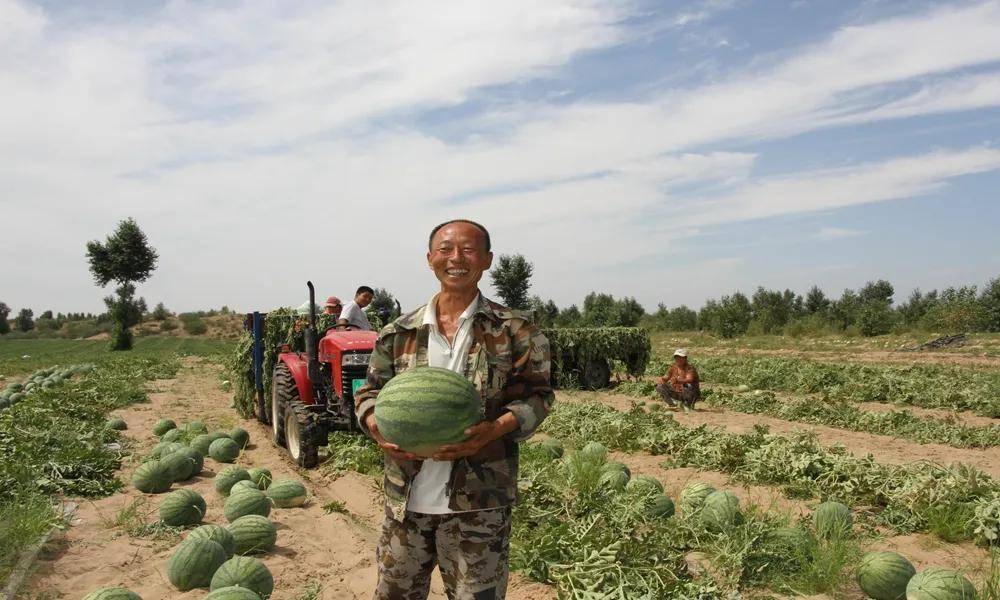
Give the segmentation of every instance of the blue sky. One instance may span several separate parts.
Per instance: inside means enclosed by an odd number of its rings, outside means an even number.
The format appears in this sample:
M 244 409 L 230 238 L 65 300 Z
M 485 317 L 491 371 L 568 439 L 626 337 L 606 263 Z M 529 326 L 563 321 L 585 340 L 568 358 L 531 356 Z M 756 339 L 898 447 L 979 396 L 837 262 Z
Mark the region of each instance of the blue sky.
M 0 301 L 17 308 L 99 311 L 104 291 L 94 288 L 83 256 L 85 241 L 105 236 L 126 215 L 136 218 L 162 256 L 159 268 L 139 293 L 178 311 L 226 305 L 245 310 L 301 303 L 306 278 L 317 282 L 320 293 L 347 296 L 360 283 L 389 288 L 408 307 L 424 302 L 436 288 L 424 259 L 426 231 L 449 217 L 473 218 L 490 227 L 497 253 L 522 253 L 535 264 L 532 292 L 565 306 L 594 290 L 634 296 L 651 311 L 658 304 L 700 306 L 706 298 L 763 285 L 805 291 L 813 282 L 834 295 L 879 277 L 894 282 L 899 300 L 913 290 L 982 283 L 1000 274 L 1000 205 L 1000 0 L 956 2 L 702 0 L 686 3 L 567 0 L 491 2 L 439 1 L 261 2 L 87 2 L 0 0 L 0 140 L 0 207 L 4 263 Z

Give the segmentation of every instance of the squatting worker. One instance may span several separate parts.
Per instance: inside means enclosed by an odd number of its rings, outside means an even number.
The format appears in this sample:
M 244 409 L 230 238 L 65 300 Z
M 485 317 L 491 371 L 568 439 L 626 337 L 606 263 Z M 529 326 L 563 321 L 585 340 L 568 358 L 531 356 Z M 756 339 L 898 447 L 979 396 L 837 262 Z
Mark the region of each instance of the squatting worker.
M 371 330 L 372 328 L 366 314 L 363 309 L 371 303 L 374 295 L 374 291 L 371 287 L 363 285 L 357 289 L 354 299 L 343 307 L 340 317 L 338 319 L 338 325 L 348 325 L 355 328 L 363 330 Z
M 679 348 L 673 354 L 674 360 L 665 377 L 658 378 L 656 389 L 664 401 L 671 406 L 675 406 L 675 401 L 679 401 L 685 411 L 689 411 L 700 398 L 700 381 L 696 368 L 688 362 L 686 349 Z
M 328 297 L 324 306 L 324 314 L 331 315 L 338 319 L 341 314 L 343 309 L 340 299 L 334 296 Z
M 491 267 L 490 236 L 484 227 L 471 221 L 457 220 L 441 224 L 431 232 L 427 262 L 440 284 L 438 293 L 425 305 L 397 319 L 381 330 L 371 359 L 367 382 L 356 395 L 356 413 L 363 429 L 380 444 L 385 456 L 386 513 L 376 554 L 380 572 L 374 599 L 426 599 L 433 567 L 437 564 L 449 599 L 490 600 L 505 598 L 508 575 L 508 553 L 512 505 L 515 501 L 518 465 L 518 443 L 530 437 L 549 411 L 555 398 L 549 383 L 550 353 L 548 341 L 523 313 L 502 306 L 484 297 L 477 286 L 483 273 Z M 486 420 L 467 429 L 465 442 L 443 446 L 431 457 L 414 456 L 385 441 L 378 432 L 373 413 L 379 389 L 395 375 L 407 369 L 426 365 L 447 368 L 466 376 L 479 392 Z

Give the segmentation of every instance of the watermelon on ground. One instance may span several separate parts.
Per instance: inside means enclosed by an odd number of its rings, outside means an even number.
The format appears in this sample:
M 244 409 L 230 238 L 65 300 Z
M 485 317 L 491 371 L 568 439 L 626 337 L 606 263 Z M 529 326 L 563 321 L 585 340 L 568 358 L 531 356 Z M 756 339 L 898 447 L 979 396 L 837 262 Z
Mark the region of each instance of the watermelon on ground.
M 167 569 L 168 579 L 178 590 L 185 591 L 196 588 L 208 588 L 215 572 L 228 558 L 225 551 L 221 545 L 208 539 L 186 539 L 177 548 L 169 560 Z
M 248 472 L 245 468 L 234 465 L 223 468 L 216 474 L 214 484 L 215 489 L 223 496 L 228 496 L 234 484 L 242 480 L 251 480 Z
M 975 588 L 969 580 L 959 573 L 952 570 L 931 566 L 913 576 L 906 586 L 906 600 L 975 600 L 977 596 Z
M 139 595 L 126 588 L 120 587 L 105 587 L 94 591 L 85 596 L 83 600 L 142 600 Z
M 161 419 L 153 426 L 153 433 L 159 437 L 161 437 L 168 431 L 176 428 L 176 424 L 173 420 L 169 419 Z
M 171 429 L 164 434 L 161 438 L 161 442 L 178 442 L 182 439 L 184 432 L 180 429 Z
M 236 554 L 243 555 L 267 551 L 275 545 L 277 534 L 275 526 L 265 517 L 257 515 L 249 515 L 238 518 L 227 527 L 234 537 L 234 550 Z
M 244 449 L 249 443 L 249 433 L 244 429 L 239 427 L 235 427 L 228 432 L 228 436 L 236 442 L 240 449 Z
M 662 493 L 664 489 L 662 483 L 658 480 L 648 475 L 640 474 L 630 479 L 625 488 L 629 493 L 637 494 Z
M 700 514 L 701 521 L 708 530 L 719 532 L 725 531 L 744 522 L 739 509 L 739 500 L 735 495 L 725 489 L 710 493 L 705 499 Z
M 189 445 L 192 448 L 196 450 L 204 456 L 208 456 L 210 447 L 213 442 L 218 439 L 225 436 L 220 435 L 216 432 L 211 434 L 200 434 L 195 436 L 191 441 Z
M 850 509 L 846 505 L 832 501 L 826 501 L 817 506 L 813 513 L 812 517 L 817 536 L 824 538 L 844 535 L 850 532 L 853 520 Z
M 119 431 L 127 430 L 127 424 L 124 420 L 120 418 L 111 418 L 107 423 L 109 428 Z
M 185 447 L 173 454 L 181 454 L 190 458 L 193 462 L 191 473 L 189 478 L 200 474 L 203 469 L 204 463 L 204 457 L 196 450 L 189 447 Z
M 621 491 L 625 489 L 630 479 L 630 471 L 627 466 L 619 462 L 609 462 L 604 465 L 601 470 L 601 476 L 599 482 L 602 487 L 616 491 Z
M 230 495 L 237 494 L 243 492 L 263 493 L 251 479 L 237 481 L 230 489 Z
M 210 590 L 214 591 L 220 588 L 238 586 L 252 591 L 261 597 L 268 597 L 272 593 L 274 586 L 273 576 L 265 565 L 255 558 L 243 556 L 234 556 L 221 566 L 212 578 Z
M 214 524 L 206 524 L 198 527 L 191 531 L 185 539 L 207 539 L 216 542 L 226 551 L 227 557 L 233 557 L 235 550 L 235 540 L 232 532 L 225 528 Z
M 193 470 L 196 464 L 193 458 L 182 451 L 178 451 L 165 456 L 160 459 L 161 464 L 166 468 L 173 482 L 185 481 L 193 475 Z
M 234 462 L 239 455 L 240 449 L 236 442 L 226 437 L 217 439 L 210 444 L 208 455 L 213 459 L 219 462 L 230 463 Z
M 448 369 L 433 367 L 416 367 L 405 371 L 389 380 L 380 391 L 374 410 L 377 427 L 386 440 L 397 445 L 404 450 L 422 456 L 430 456 L 442 445 L 466 440 L 465 430 L 482 420 L 481 398 L 474 386 L 465 377 Z
M 219 588 L 209 593 L 204 600 L 261 600 L 261 597 L 252 591 L 243 587 L 237 586 L 231 586 L 229 587 Z
M 294 480 L 282 480 L 274 482 L 267 490 L 266 494 L 273 502 L 276 507 L 283 508 L 287 508 L 301 506 L 305 501 L 307 497 L 307 492 L 305 487 L 301 482 Z
M 607 448 L 602 444 L 595 441 L 591 441 L 584 445 L 580 452 L 580 453 L 589 458 L 598 462 L 601 462 L 605 460 L 607 455 Z
M 272 474 L 267 468 L 252 468 L 247 471 L 251 480 L 257 485 L 258 489 L 265 490 L 269 487 L 272 481 Z
M 671 518 L 675 513 L 675 506 L 673 501 L 667 496 L 663 494 L 657 494 L 650 499 L 646 506 L 646 514 L 651 517 L 662 519 Z
M 681 510 L 685 516 L 690 516 L 698 513 L 701 509 L 706 498 L 712 493 L 716 491 L 714 487 L 704 482 L 692 482 L 685 486 L 682 490 L 679 497 Z
M 156 460 L 152 460 L 139 465 L 133 475 L 131 481 L 134 487 L 140 491 L 146 493 L 161 493 L 166 491 L 170 488 L 172 481 L 170 474 L 166 467 Z
M 254 493 L 246 492 L 238 494 L 229 496 L 224 505 L 224 514 L 227 520 L 232 522 L 241 517 L 249 515 L 257 515 L 265 517 L 269 515 L 272 504 L 272 500 L 261 493 Z M 273 484 L 269 490 L 274 488 Z
M 208 432 L 207 428 L 203 422 L 199 420 L 195 420 L 190 422 L 185 425 L 185 429 L 189 432 L 196 433 L 206 433 Z
M 862 590 L 871 598 L 878 600 L 900 600 L 905 598 L 907 585 L 916 573 L 915 569 L 909 561 L 898 553 L 885 551 L 887 552 L 871 552 L 862 557 L 856 575 L 857 581 Z
M 192 525 L 200 522 L 206 513 L 206 502 L 197 492 L 187 489 L 180 489 L 169 493 L 164 498 L 159 508 L 159 515 L 162 522 L 171 526 L 181 526 Z

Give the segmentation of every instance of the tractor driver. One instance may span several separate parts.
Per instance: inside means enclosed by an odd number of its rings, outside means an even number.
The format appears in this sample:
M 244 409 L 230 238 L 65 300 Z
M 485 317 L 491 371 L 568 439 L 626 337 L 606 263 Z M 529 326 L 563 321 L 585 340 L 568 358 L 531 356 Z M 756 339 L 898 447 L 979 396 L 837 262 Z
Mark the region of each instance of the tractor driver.
M 505 598 L 508 576 L 508 554 L 512 504 L 516 497 L 519 442 L 529 438 L 548 413 L 555 398 L 549 382 L 550 357 L 548 340 L 523 313 L 502 306 L 482 296 L 477 284 L 492 262 L 489 233 L 479 223 L 456 219 L 432 229 L 426 261 L 439 283 L 439 292 L 425 305 L 383 327 L 371 356 L 367 380 L 356 396 L 356 413 L 362 429 L 378 442 L 385 455 L 385 516 L 376 553 L 379 574 L 374 600 L 414 600 L 427 598 L 432 570 L 437 565 L 449 600 L 496 600 Z M 485 420 L 466 430 L 467 440 L 443 446 L 431 457 L 415 456 L 384 440 L 373 417 L 379 390 L 394 376 L 413 366 L 428 366 L 446 368 L 466 376 L 479 391 Z
M 355 298 L 344 307 L 337 321 L 338 325 L 357 329 L 371 331 L 372 327 L 363 309 L 373 301 L 374 291 L 370 286 L 361 285 L 356 291 Z
M 675 401 L 680 401 L 685 412 L 689 411 L 700 398 L 700 381 L 696 368 L 688 362 L 686 349 L 679 348 L 673 353 L 674 363 L 669 369 L 665 377 L 661 377 L 657 381 L 656 390 L 668 405 L 675 406 Z
M 343 309 L 340 299 L 334 296 L 328 297 L 324 306 L 324 314 L 333 316 L 335 320 L 339 319 Z

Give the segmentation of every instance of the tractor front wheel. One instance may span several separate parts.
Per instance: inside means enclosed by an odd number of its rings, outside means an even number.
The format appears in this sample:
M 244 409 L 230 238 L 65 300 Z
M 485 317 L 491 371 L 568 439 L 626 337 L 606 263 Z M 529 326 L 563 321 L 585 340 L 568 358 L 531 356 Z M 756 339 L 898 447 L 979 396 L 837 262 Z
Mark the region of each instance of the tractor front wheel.
M 274 368 L 272 380 L 271 413 L 271 423 L 274 443 L 280 447 L 284 447 L 286 442 L 285 425 L 285 407 L 290 403 L 300 399 L 297 387 L 287 366 L 282 362 L 278 362 Z
M 315 419 L 316 415 L 310 412 L 300 401 L 296 400 L 288 403 L 285 407 L 284 428 L 287 449 L 290 457 L 299 467 L 310 468 L 318 465 L 318 448 L 323 429 L 321 425 Z

